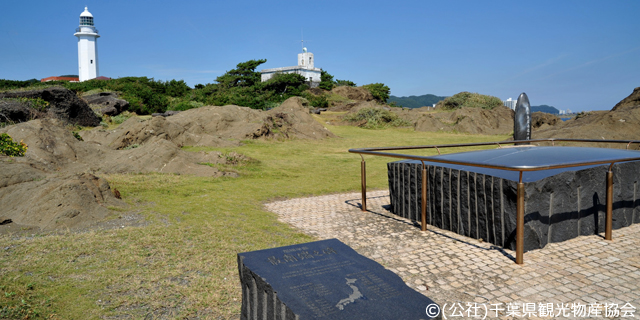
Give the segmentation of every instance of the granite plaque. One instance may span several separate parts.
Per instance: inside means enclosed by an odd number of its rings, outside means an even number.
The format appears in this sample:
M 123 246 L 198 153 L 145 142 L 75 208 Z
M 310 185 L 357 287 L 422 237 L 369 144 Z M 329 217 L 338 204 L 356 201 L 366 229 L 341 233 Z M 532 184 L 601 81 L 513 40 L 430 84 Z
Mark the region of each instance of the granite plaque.
M 531 140 L 531 113 L 529 99 L 525 93 L 521 93 L 517 101 L 515 110 L 514 123 L 514 140 Z
M 361 255 L 337 239 L 330 239 L 315 242 L 243 253 L 238 253 L 238 265 L 243 295 L 241 319 L 417 319 L 440 319 L 439 314 L 435 318 L 427 315 L 427 309 L 436 310 L 434 301 L 407 286 L 401 278 L 376 262 Z

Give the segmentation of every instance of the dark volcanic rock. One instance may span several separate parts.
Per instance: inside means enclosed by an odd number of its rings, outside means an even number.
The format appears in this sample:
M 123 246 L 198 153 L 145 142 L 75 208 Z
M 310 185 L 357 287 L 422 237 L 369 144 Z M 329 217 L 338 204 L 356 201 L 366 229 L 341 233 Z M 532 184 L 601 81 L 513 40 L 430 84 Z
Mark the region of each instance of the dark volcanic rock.
M 175 115 L 180 113 L 182 111 L 167 111 L 163 113 L 154 113 L 153 112 L 152 117 L 167 117 Z
M 24 91 L 13 91 L 0 93 L 0 98 L 40 98 L 50 103 L 45 112 L 45 117 L 57 118 L 69 123 L 85 126 L 98 126 L 100 123 L 100 119 L 90 108 L 87 103 L 80 99 L 74 92 L 62 87 L 52 87 L 43 89 Z
M 541 112 L 534 112 L 531 114 L 532 128 L 536 129 L 546 124 L 546 125 L 553 126 L 562 121 L 559 117 L 553 114 Z
M 129 103 L 125 100 L 119 99 L 116 93 L 106 92 L 101 92 L 101 93 L 85 96 L 82 98 L 90 105 L 94 105 L 99 106 L 99 111 L 103 114 L 113 116 L 118 114 L 129 109 Z
M 7 99 L 2 99 L 0 102 L 0 122 L 24 122 L 33 119 L 36 114 L 36 110 L 27 106 L 19 101 Z

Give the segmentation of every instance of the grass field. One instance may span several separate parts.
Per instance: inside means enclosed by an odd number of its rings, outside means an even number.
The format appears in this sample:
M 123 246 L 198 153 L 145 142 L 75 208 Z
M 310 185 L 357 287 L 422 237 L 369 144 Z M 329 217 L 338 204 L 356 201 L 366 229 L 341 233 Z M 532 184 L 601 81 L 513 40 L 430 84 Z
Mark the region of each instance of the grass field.
M 110 175 L 105 177 L 130 205 L 130 211 L 139 212 L 149 224 L 145 226 L 52 235 L 0 236 L 0 318 L 109 319 L 192 319 L 236 319 L 240 310 L 241 294 L 237 270 L 236 253 L 305 242 L 313 239 L 277 221 L 277 216 L 262 209 L 263 203 L 279 199 L 355 191 L 360 189 L 360 156 L 346 152 L 349 148 L 493 141 L 505 140 L 506 136 L 481 136 L 415 132 L 409 128 L 368 130 L 347 126 L 327 126 L 339 137 L 322 141 L 247 141 L 243 146 L 234 148 L 184 148 L 189 151 L 212 150 L 240 153 L 257 160 L 234 168 L 242 175 L 238 178 L 213 178 L 159 174 Z M 367 180 L 369 189 L 387 188 L 386 163 L 393 159 L 376 157 L 365 157 L 367 161 Z

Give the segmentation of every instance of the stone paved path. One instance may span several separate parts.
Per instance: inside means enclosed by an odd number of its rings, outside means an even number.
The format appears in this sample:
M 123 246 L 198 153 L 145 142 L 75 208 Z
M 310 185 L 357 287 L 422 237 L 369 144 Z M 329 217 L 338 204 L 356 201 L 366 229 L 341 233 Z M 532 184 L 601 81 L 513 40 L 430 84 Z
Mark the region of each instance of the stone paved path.
M 430 226 L 428 231 L 421 232 L 418 224 L 396 216 L 387 211 L 389 203 L 388 191 L 374 191 L 367 193 L 369 212 L 360 211 L 360 193 L 355 193 L 293 199 L 266 204 L 267 209 L 278 214 L 280 219 L 305 233 L 321 239 L 336 238 L 399 275 L 409 286 L 426 295 L 443 307 L 442 311 L 448 319 L 477 318 L 526 319 L 547 319 L 551 313 L 555 318 L 620 318 L 624 315 L 633 315 L 636 319 L 640 318 L 640 278 L 640 224 L 613 231 L 613 242 L 605 241 L 602 235 L 584 236 L 560 243 L 551 244 L 542 249 L 524 253 L 524 265 L 515 265 L 515 252 Z M 614 316 L 606 317 L 605 311 Z

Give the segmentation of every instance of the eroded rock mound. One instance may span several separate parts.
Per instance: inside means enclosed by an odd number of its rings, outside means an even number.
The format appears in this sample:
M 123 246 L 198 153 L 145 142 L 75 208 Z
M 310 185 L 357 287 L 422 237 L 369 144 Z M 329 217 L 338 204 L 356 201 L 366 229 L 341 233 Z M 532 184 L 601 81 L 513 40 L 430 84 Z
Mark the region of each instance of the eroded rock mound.
M 547 126 L 553 126 L 557 124 L 562 122 L 562 120 L 557 116 L 553 114 L 541 112 L 535 112 L 531 114 L 531 124 L 533 129 L 534 129 L 540 128 L 546 125 Z
M 270 136 L 277 137 L 280 132 L 284 133 L 283 137 L 287 138 L 306 139 L 322 139 L 331 137 L 335 137 L 335 135 L 313 118 L 309 113 L 309 109 L 303 106 L 301 99 L 297 97 L 293 97 L 288 99 L 278 107 L 265 112 L 265 124 L 270 127 Z M 281 125 L 277 125 L 271 126 L 268 119 L 281 118 L 282 120 Z
M 592 111 L 579 114 L 575 119 L 557 123 L 557 125 L 549 127 L 542 127 L 538 130 L 534 131 L 532 135 L 532 139 L 557 138 L 590 139 L 617 140 L 637 140 L 640 135 L 640 88 L 635 88 L 632 94 L 619 102 L 611 111 Z M 590 146 L 609 147 L 619 148 L 624 146 L 617 144 L 606 145 L 602 144 L 593 144 Z M 589 146 L 589 144 L 581 144 L 581 146 Z M 632 146 L 637 149 L 637 144 Z
M 334 136 L 309 114 L 309 109 L 303 106 L 300 98 L 294 97 L 287 100 L 279 107 L 266 111 L 257 110 L 233 105 L 223 106 L 210 106 L 187 110 L 169 117 L 154 117 L 150 120 L 142 121 L 137 118 L 131 118 L 114 130 L 106 130 L 99 128 L 79 133 L 84 140 L 96 142 L 113 149 L 122 149 L 135 145 L 140 145 L 159 140 L 168 140 L 179 146 L 230 146 L 239 145 L 240 140 L 263 138 L 281 138 L 320 139 Z
M 474 134 L 503 135 L 513 132 L 513 121 L 514 113 L 511 109 L 501 106 L 490 110 L 479 108 L 468 108 L 464 107 L 450 112 L 438 112 L 425 114 L 418 118 L 414 125 L 415 131 L 429 131 L 434 132 L 438 131 Z
M 6 99 L 7 100 L 0 99 L 0 122 L 24 122 L 37 117 L 38 113 L 35 109 L 29 107 L 19 101 Z
M 126 204 L 114 196 L 107 181 L 94 175 L 101 173 L 140 173 L 149 172 L 187 174 L 210 177 L 229 176 L 237 176 L 237 173 L 221 171 L 206 164 L 228 163 L 228 159 L 218 152 L 187 152 L 168 140 L 156 139 L 137 146 L 121 150 L 115 150 L 93 142 L 78 141 L 64 126 L 64 122 L 52 119 L 39 119 L 13 125 L 0 129 L 0 133 L 8 133 L 14 140 L 23 141 L 29 146 L 24 157 L 14 157 L 0 156 L 0 223 L 0 233 L 11 232 L 20 232 L 25 229 L 36 229 L 47 231 L 63 228 L 81 228 L 95 224 L 111 217 L 109 207 L 125 207 Z
M 636 87 L 633 91 L 629 96 L 622 100 L 618 103 L 612 108 L 612 111 L 619 111 L 623 109 L 640 107 L 640 87 Z
M 119 99 L 117 94 L 112 92 L 100 92 L 100 93 L 84 96 L 83 95 L 83 99 L 89 104 L 89 106 L 101 113 L 106 115 L 113 116 L 119 114 L 124 111 L 128 110 L 130 104 L 125 100 Z
M 330 91 L 335 94 L 339 95 L 351 100 L 364 101 L 370 101 L 374 100 L 374 98 L 370 91 L 362 87 L 337 86 Z
M 115 197 L 107 181 L 88 173 L 76 174 L 48 172 L 34 167 L 27 162 L 17 163 L 8 157 L 0 156 L 0 206 L 3 210 L 0 214 L 0 220 L 12 222 L 6 226 L 2 226 L 1 232 L 8 228 L 15 230 L 23 228 L 37 228 L 43 231 L 49 231 L 64 228 L 73 228 L 86 227 L 105 219 L 110 215 L 109 207 L 126 207 L 125 203 Z
M 60 119 L 68 123 L 84 126 L 98 126 L 100 123 L 100 119 L 91 109 L 86 102 L 77 97 L 74 92 L 62 87 L 52 87 L 43 89 L 23 91 L 16 91 L 0 92 L 0 98 L 40 98 L 49 103 L 43 112 L 39 113 L 37 118 L 44 117 Z M 15 122 L 20 122 L 19 119 L 11 120 Z
M 13 158 L 15 162 L 27 162 L 32 166 L 43 170 L 76 173 L 88 172 L 95 173 L 135 173 L 154 172 L 184 174 L 192 174 L 200 176 L 218 177 L 226 174 L 217 169 L 200 163 L 223 163 L 219 152 L 201 153 L 183 151 L 175 144 L 167 140 L 157 139 L 141 144 L 118 150 L 104 146 L 98 143 L 78 140 L 67 130 L 63 127 L 61 122 L 49 119 L 41 119 L 19 124 L 0 129 L 0 133 L 6 132 L 15 140 L 21 140 L 28 145 L 28 149 L 24 157 Z

